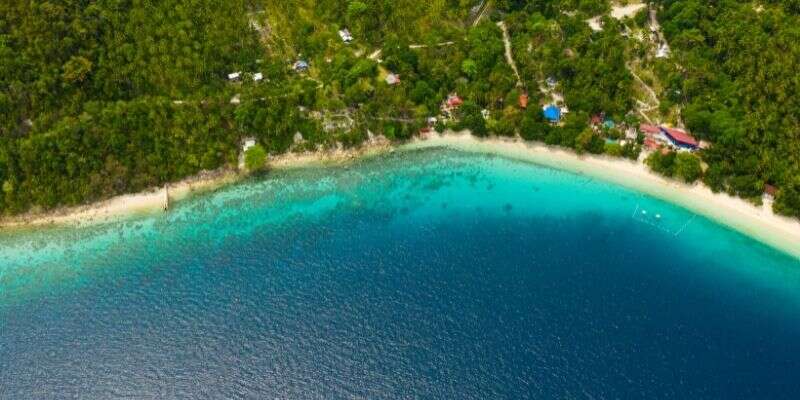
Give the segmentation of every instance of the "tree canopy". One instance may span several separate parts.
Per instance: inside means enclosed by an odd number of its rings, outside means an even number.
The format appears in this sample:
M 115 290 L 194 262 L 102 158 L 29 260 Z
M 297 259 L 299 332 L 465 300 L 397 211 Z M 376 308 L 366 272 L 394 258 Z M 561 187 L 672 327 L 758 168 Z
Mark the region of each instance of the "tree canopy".
M 6 0 L 0 4 L 0 210 L 8 214 L 89 202 L 178 180 L 203 170 L 236 165 L 243 137 L 254 137 L 265 153 L 362 143 L 370 133 L 405 141 L 424 127 L 469 129 L 476 135 L 515 136 L 586 152 L 636 159 L 641 151 L 641 140 L 626 140 L 623 128 L 590 126 L 590 120 L 598 115 L 628 127 L 639 125 L 642 103 L 659 102 L 650 113 L 684 126 L 712 145 L 696 155 L 654 155 L 648 163 L 657 171 L 688 181 L 701 179 L 713 188 L 749 198 L 759 197 L 767 184 L 778 187 L 775 211 L 800 217 L 800 122 L 796 74 L 800 53 L 800 9 L 794 2 L 718 0 L 659 0 L 652 2 L 672 50 L 670 59 L 654 59 L 648 51 L 648 10 L 621 21 L 607 16 L 612 6 L 608 0 L 397 0 L 193 1 L 83 0 L 44 1 Z M 558 125 L 544 120 L 540 107 L 553 103 L 570 108 Z M 442 103 L 452 94 L 464 101 L 456 110 L 442 112 Z M 509 66 L 500 20 L 505 24 L 516 72 Z M 338 34 L 345 28 L 354 38 L 346 43 Z M 589 17 L 601 24 L 600 30 L 590 28 Z M 643 93 L 645 83 L 657 90 Z M 301 60 L 307 68 L 292 69 Z M 390 73 L 400 80 L 386 81 Z

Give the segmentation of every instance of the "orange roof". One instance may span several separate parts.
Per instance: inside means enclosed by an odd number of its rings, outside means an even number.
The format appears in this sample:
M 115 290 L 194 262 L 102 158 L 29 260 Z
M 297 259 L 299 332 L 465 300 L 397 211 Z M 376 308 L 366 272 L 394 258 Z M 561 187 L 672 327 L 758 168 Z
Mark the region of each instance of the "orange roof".
M 519 96 L 519 106 L 524 109 L 528 107 L 529 99 L 528 95 L 527 94 L 523 94 Z

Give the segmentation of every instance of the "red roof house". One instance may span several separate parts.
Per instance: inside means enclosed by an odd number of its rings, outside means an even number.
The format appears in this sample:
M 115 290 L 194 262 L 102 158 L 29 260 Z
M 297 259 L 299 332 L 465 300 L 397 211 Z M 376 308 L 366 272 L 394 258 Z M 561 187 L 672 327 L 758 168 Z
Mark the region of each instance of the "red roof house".
M 457 95 L 449 95 L 447 101 L 447 105 L 452 108 L 456 108 L 461 106 L 462 104 L 463 106 L 463 100 Z
M 684 131 L 679 129 L 661 127 L 662 131 L 676 146 L 685 148 L 696 149 L 699 145 L 698 141 L 695 138 Z
M 661 133 L 661 132 L 660 128 L 654 125 L 646 124 L 640 124 L 639 129 L 642 133 L 647 134 L 657 134 Z

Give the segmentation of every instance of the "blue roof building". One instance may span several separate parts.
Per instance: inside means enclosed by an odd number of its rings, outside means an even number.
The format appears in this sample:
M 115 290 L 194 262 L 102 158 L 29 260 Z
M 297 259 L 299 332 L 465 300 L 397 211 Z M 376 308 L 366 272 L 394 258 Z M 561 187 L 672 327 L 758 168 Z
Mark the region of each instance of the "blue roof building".
M 307 62 L 303 60 L 297 60 L 293 65 L 293 69 L 298 72 L 302 72 L 308 70 L 309 66 L 308 62 Z
M 561 112 L 560 108 L 559 108 L 554 105 L 548 105 L 543 110 L 544 118 L 553 123 L 559 122 L 561 118 Z

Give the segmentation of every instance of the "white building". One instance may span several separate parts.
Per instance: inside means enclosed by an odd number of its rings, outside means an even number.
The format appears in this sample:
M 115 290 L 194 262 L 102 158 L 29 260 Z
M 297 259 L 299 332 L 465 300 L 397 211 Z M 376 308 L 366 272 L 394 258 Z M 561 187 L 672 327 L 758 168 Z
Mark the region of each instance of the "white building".
M 255 73 L 253 76 L 253 81 L 258 82 L 262 80 L 263 80 L 263 74 L 261 73 Z
M 400 76 L 397 74 L 391 73 L 389 74 L 388 74 L 385 80 L 387 84 L 392 85 L 397 85 L 401 83 Z
M 669 46 L 665 43 L 661 43 L 663 44 L 660 44 L 656 52 L 656 58 L 668 58 L 670 55 L 670 50 Z
M 349 30 L 345 28 L 346 29 L 339 30 L 338 33 L 343 42 L 348 44 L 352 42 L 353 41 L 353 37 Z
M 228 74 L 228 79 L 232 81 L 236 81 L 240 80 L 241 76 L 241 71 L 237 72 L 236 72 Z
M 250 137 L 243 139 L 242 152 L 245 152 L 256 145 L 256 141 L 255 138 Z

